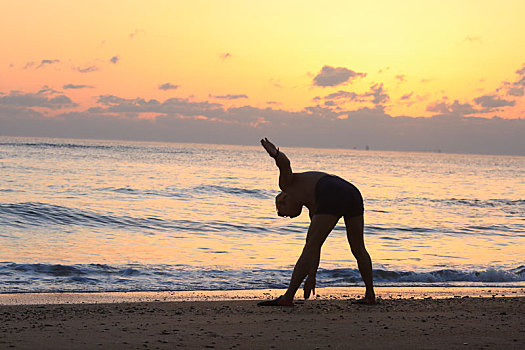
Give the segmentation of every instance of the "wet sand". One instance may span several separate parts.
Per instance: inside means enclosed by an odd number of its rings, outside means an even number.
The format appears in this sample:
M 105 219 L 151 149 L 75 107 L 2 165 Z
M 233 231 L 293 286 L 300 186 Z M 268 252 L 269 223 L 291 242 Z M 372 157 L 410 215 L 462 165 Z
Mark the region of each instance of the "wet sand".
M 353 304 L 351 299 L 317 299 L 298 304 L 293 308 L 278 308 L 258 307 L 255 300 L 126 302 L 86 304 L 0 305 L 0 349 L 172 349 L 177 348 L 206 349 L 439 349 L 525 349 L 525 297 L 463 297 L 452 298 L 400 298 L 382 299 L 380 305 L 370 306 Z

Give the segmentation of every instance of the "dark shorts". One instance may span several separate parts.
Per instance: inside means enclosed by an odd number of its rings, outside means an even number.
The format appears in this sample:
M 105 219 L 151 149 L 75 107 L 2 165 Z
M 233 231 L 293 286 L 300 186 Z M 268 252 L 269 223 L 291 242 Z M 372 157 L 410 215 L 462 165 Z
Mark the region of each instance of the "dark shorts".
M 332 175 L 325 175 L 320 179 L 316 185 L 315 193 L 316 199 L 314 214 L 331 214 L 339 217 L 344 216 L 352 217 L 362 215 L 364 212 L 363 199 L 361 193 L 354 185 L 339 177 Z

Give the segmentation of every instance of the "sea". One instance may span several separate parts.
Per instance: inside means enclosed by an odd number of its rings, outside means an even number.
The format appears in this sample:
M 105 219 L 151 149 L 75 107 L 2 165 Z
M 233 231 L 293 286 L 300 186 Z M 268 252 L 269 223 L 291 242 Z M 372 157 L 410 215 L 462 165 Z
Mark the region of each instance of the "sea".
M 286 288 L 294 265 L 303 248 L 309 221 L 307 209 L 295 220 L 276 216 L 274 198 L 278 193 L 278 169 L 256 139 L 251 146 L 0 137 L 0 293 L 67 292 L 216 291 Z M 316 170 L 338 175 L 355 184 L 363 194 L 365 205 L 365 243 L 373 261 L 375 286 L 525 287 L 525 157 L 483 155 L 280 147 L 291 160 L 294 172 Z M 363 285 L 347 241 L 342 219 L 323 245 L 317 287 L 353 287 Z

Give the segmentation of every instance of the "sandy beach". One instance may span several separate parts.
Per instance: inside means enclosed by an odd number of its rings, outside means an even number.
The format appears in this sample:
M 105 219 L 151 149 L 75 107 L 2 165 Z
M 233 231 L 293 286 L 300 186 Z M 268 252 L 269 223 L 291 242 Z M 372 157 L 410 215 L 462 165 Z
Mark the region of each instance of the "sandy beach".
M 239 349 L 451 349 L 522 349 L 525 345 L 525 300 L 523 296 L 480 297 L 458 296 L 450 298 L 383 298 L 378 306 L 365 306 L 352 303 L 353 298 L 319 299 L 296 304 L 293 308 L 259 308 L 254 300 L 123 302 L 114 303 L 70 304 L 0 305 L 0 348 L 31 349 L 152 349 L 194 348 Z

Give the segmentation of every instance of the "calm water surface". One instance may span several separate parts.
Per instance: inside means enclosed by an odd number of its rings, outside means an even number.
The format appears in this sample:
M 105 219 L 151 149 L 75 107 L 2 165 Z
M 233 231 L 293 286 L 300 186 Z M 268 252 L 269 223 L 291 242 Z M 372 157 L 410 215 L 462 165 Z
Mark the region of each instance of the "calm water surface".
M 292 220 L 276 217 L 273 197 L 278 193 L 277 168 L 261 147 L 17 138 L 0 137 L 0 292 L 53 291 L 177 290 L 278 288 L 286 286 L 293 266 L 302 248 L 309 221 L 306 208 L 300 217 Z M 342 176 L 359 187 L 365 199 L 365 230 L 367 247 L 374 261 L 375 277 L 377 285 L 472 285 L 525 286 L 525 157 L 285 148 L 295 171 L 319 170 Z M 353 286 L 361 283 L 355 262 L 350 253 L 342 219 L 323 247 L 318 283 L 322 286 Z

